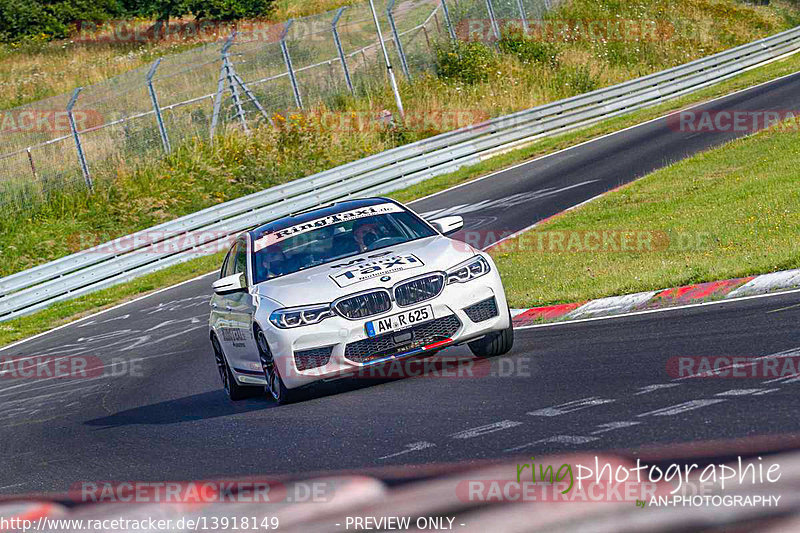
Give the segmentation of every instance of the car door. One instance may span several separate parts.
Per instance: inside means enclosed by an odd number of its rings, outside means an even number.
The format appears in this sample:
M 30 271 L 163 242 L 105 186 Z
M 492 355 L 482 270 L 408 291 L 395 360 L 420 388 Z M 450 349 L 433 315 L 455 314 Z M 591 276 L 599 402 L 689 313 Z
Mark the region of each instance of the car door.
M 228 305 L 225 295 L 221 295 L 214 292 L 211 298 L 211 310 L 210 323 L 225 353 L 229 353 L 228 343 L 225 339 L 227 332 L 226 328 L 230 327 L 227 309 Z M 233 259 L 238 243 L 234 243 L 228 252 L 223 262 L 218 280 L 232 274 L 233 266 Z
M 253 297 L 250 293 L 251 277 L 248 267 L 248 242 L 246 237 L 242 237 L 237 241 L 233 256 L 231 258 L 230 275 L 237 274 L 244 274 L 248 290 L 236 292 L 225 295 L 224 308 L 230 328 L 228 332 L 230 351 L 227 352 L 232 366 L 240 372 L 245 371 L 249 373 L 262 371 L 253 334 L 253 316 L 255 309 Z

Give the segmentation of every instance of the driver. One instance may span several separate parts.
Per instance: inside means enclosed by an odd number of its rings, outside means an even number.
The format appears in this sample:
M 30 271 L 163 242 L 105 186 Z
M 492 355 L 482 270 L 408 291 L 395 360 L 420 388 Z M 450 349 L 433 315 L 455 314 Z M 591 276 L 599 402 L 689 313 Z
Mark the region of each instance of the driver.
M 354 222 L 352 233 L 361 252 L 368 251 L 371 245 L 380 238 L 379 233 L 379 226 L 368 219 L 361 219 Z

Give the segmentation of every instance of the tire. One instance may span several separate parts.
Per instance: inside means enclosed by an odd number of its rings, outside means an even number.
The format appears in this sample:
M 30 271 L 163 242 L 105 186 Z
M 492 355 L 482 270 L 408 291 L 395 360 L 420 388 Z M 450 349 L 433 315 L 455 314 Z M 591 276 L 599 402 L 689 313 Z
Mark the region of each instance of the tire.
M 252 389 L 239 385 L 232 373 L 219 343 L 214 334 L 211 338 L 212 348 L 214 352 L 215 360 L 225 393 L 231 401 L 239 401 L 247 398 L 252 397 Z
M 267 383 L 264 388 L 265 394 L 268 398 L 274 401 L 278 405 L 283 405 L 295 402 L 299 396 L 296 390 L 287 389 L 279 373 L 278 365 L 275 365 L 273 356 L 265 335 L 261 329 L 256 327 L 254 333 L 261 363 L 264 373 L 264 377 Z
M 507 329 L 489 334 L 482 338 L 467 344 L 475 356 L 485 358 L 495 357 L 503 355 L 507 353 L 512 349 L 514 342 L 514 335 L 513 326 L 509 326 Z M 509 320 L 511 320 L 510 310 L 509 312 Z

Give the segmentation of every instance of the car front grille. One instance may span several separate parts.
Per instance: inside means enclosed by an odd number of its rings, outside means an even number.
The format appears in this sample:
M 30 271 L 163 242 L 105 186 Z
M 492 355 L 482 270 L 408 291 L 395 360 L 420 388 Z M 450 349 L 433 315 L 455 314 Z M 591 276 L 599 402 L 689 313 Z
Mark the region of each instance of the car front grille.
M 494 297 L 490 298 L 477 303 L 464 309 L 464 311 L 471 320 L 476 323 L 491 319 L 499 315 L 496 301 Z
M 329 346 L 327 347 L 317 348 L 309 350 L 298 351 L 294 352 L 295 363 L 298 370 L 302 371 L 325 366 L 329 361 L 333 350 L 333 346 Z
M 411 350 L 453 337 L 462 325 L 456 315 L 450 315 L 408 328 L 351 343 L 346 346 L 345 357 L 351 361 L 358 363 L 364 363 Z
M 395 300 L 399 306 L 403 307 L 412 305 L 435 298 L 440 294 L 444 287 L 445 281 L 445 276 L 441 273 L 434 273 L 397 285 L 394 290 Z
M 392 306 L 390 294 L 387 290 L 378 290 L 343 298 L 334 302 L 334 309 L 340 314 L 346 318 L 353 320 L 361 319 L 379 314 L 388 311 Z

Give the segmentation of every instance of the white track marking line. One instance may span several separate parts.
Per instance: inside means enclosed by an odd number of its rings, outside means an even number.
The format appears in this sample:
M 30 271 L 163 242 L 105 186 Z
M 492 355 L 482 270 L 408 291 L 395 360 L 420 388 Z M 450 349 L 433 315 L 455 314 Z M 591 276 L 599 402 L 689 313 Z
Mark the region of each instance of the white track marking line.
M 399 452 L 377 458 L 380 460 L 382 460 L 396 457 L 425 449 L 431 448 L 436 446 L 436 444 L 425 441 L 417 442 L 405 445 L 405 450 Z
M 656 416 L 673 416 L 701 408 L 727 401 L 723 399 L 701 399 L 699 400 L 692 400 L 679 404 L 654 410 L 637 415 L 637 417 Z
M 450 438 L 457 439 L 470 439 L 522 425 L 522 422 L 507 420 L 502 421 L 457 432 L 449 435 Z
M 717 97 L 682 108 L 671 111 L 664 115 L 583 142 L 512 166 L 489 174 L 473 180 L 462 183 L 409 202 L 409 205 L 449 192 L 459 188 L 515 169 L 520 167 L 606 138 L 639 127 L 664 119 L 676 113 L 700 107 L 748 91 L 779 81 L 797 74 L 796 72 L 782 76 Z M 0 348 L 3 351 L 75 324 L 150 297 L 160 293 L 206 277 L 210 275 L 218 273 L 218 269 L 177 284 L 159 289 L 153 292 L 65 324 Z M 800 51 L 798 50 L 773 59 L 745 70 L 742 73 L 755 69 L 786 58 Z M 578 205 L 586 204 L 590 199 Z M 571 209 L 579 206 L 573 206 Z

